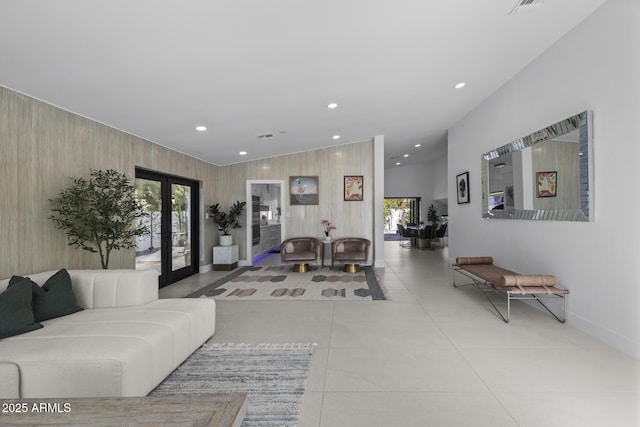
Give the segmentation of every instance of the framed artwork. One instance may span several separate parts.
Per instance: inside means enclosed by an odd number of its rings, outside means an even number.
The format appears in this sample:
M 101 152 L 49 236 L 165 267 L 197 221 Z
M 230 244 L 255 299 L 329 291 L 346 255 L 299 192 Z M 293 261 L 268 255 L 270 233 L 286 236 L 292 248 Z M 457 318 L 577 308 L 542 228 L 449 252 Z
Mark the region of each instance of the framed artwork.
M 363 176 L 344 176 L 344 201 L 363 201 Z
M 556 197 L 557 183 L 557 171 L 549 171 L 545 172 L 536 172 L 536 180 L 537 196 L 538 198 L 547 197 Z
M 290 205 L 294 206 L 297 205 L 318 205 L 319 195 L 318 176 L 290 176 L 289 179 Z
M 458 204 L 463 204 L 471 202 L 470 201 L 469 186 L 469 172 L 465 172 L 460 174 L 456 176 L 457 201 Z

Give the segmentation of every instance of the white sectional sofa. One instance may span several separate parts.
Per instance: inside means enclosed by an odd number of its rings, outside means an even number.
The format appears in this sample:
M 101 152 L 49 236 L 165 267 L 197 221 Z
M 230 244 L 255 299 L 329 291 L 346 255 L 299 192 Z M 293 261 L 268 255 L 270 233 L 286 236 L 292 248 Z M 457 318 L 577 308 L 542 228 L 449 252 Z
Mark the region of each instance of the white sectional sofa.
M 145 396 L 193 352 L 215 333 L 215 301 L 207 298 L 158 299 L 158 281 L 156 271 L 114 270 L 68 270 L 77 304 L 85 310 L 41 322 L 43 328 L 0 340 L 0 398 L 10 399 L 21 398 L 95 397 L 106 396 Z M 34 282 L 41 286 L 56 271 L 27 275 Z M 5 292 L 10 280 L 1 280 L 0 292 Z

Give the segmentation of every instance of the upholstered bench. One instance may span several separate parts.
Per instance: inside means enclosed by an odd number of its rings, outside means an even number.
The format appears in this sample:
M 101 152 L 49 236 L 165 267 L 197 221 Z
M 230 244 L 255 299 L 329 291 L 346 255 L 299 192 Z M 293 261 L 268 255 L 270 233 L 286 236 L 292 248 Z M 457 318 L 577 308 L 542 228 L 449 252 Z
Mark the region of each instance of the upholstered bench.
M 473 281 L 468 284 L 456 284 L 454 274 L 454 287 L 472 285 L 481 290 L 498 293 L 506 296 L 507 304 L 506 316 L 502 313 L 489 297 L 486 292 L 485 295 L 502 320 L 508 323 L 510 319 L 511 300 L 535 300 L 548 312 L 563 324 L 566 318 L 566 297 L 570 291 L 556 287 L 556 278 L 551 275 L 522 275 L 494 264 L 493 257 L 483 256 L 485 257 L 458 257 L 453 265 L 453 271 L 462 274 Z M 541 299 L 558 299 L 562 299 L 562 313 L 559 317 L 543 303 Z

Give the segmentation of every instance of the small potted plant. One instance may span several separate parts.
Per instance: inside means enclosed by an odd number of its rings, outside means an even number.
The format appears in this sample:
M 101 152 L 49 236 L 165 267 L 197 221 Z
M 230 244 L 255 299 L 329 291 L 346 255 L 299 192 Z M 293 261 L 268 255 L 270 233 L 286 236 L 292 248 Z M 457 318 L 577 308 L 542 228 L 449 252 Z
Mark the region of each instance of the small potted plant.
M 320 223 L 323 225 L 324 229 L 325 236 L 324 241 L 328 242 L 332 240 L 330 234 L 331 231 L 336 229 L 336 227 L 328 220 L 324 220 Z
M 228 212 L 221 211 L 218 203 L 214 204 L 209 207 L 209 212 L 222 233 L 220 237 L 220 246 L 231 246 L 233 243 L 233 237 L 230 231 L 237 228 L 241 228 L 241 226 L 237 219 L 242 213 L 247 202 L 236 201 L 230 208 Z

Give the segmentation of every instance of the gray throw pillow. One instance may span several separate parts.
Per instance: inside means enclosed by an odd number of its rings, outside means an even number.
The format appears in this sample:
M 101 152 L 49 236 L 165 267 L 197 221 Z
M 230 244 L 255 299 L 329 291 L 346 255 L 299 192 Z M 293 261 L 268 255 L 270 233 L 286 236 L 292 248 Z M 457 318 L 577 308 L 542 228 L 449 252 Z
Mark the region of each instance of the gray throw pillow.
M 33 315 L 38 322 L 75 313 L 84 309 L 78 306 L 77 307 L 75 294 L 73 293 L 71 281 L 69 274 L 65 269 L 61 269 L 49 278 L 42 287 L 27 278 L 31 284 L 32 290 L 32 301 Z M 26 279 L 18 276 L 13 276 L 10 281 L 9 286 L 15 282 Z
M 35 323 L 32 308 L 32 289 L 30 280 L 22 280 L 15 283 L 0 294 L 0 339 L 32 331 L 44 327 L 39 323 Z

